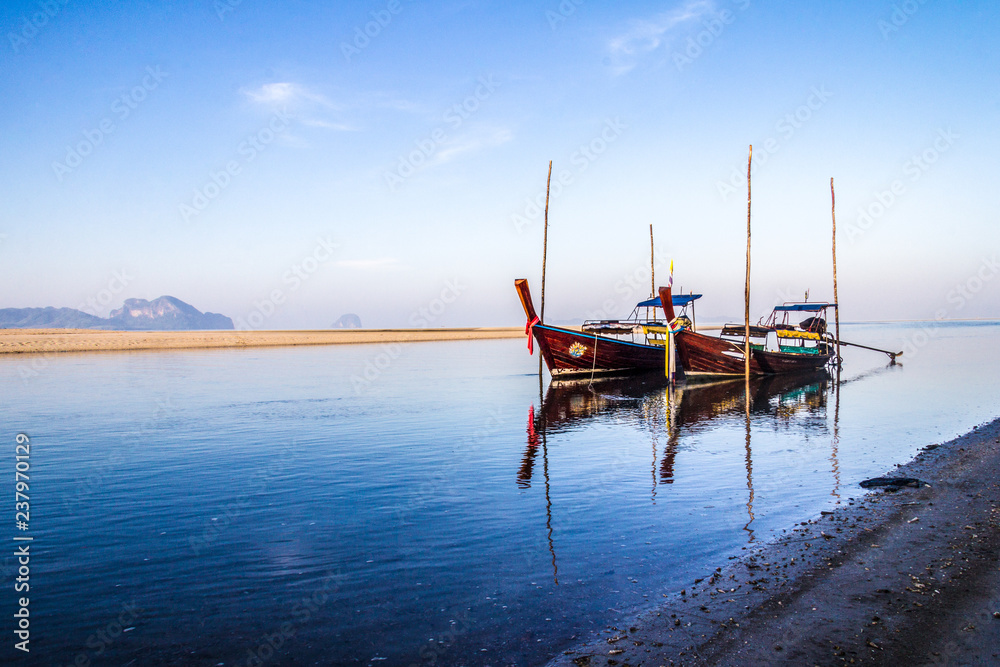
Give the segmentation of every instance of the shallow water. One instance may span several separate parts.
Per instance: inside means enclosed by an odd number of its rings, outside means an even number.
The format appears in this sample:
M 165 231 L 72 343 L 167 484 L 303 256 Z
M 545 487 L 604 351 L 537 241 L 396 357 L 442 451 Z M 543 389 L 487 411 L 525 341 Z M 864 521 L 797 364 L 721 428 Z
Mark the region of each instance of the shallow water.
M 997 361 L 987 352 L 1000 333 L 998 324 L 845 325 L 843 338 L 907 352 L 894 367 L 880 354 L 848 348 L 839 391 L 826 375 L 753 383 L 748 432 L 742 382 L 668 392 L 658 379 L 539 389 L 536 361 L 518 340 L 241 350 L 68 355 L 0 359 L 3 439 L 7 444 L 8 547 L 3 556 L 8 643 L 1 656 L 36 664 L 161 664 L 538 664 L 598 629 L 617 623 L 793 524 L 863 492 L 856 484 L 910 458 L 925 444 L 946 440 L 996 416 Z M 13 650 L 15 536 L 30 536 L 30 655 Z M 14 440 L 21 431 L 30 437 L 30 529 L 14 529 Z

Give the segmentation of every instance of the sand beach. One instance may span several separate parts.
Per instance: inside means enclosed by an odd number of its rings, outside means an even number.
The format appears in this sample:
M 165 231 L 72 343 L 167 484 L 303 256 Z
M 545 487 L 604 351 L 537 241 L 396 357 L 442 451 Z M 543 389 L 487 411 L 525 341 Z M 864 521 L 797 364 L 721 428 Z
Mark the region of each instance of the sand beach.
M 80 329 L 0 329 L 0 354 L 21 354 L 189 349 L 230 348 L 410 342 L 509 338 L 524 337 L 524 330 L 520 327 L 495 327 L 490 328 L 297 330 L 275 331 L 111 331 Z
M 609 627 L 599 636 L 553 660 L 551 666 L 618 665 L 795 665 L 1000 664 L 1000 477 L 1000 418 L 948 443 L 928 443 L 917 457 L 886 475 L 920 479 L 927 484 L 891 492 L 879 491 L 863 496 L 859 487 L 854 501 L 789 528 L 779 540 L 729 563 L 719 563 L 683 590 L 664 592 L 661 604 L 621 627 Z

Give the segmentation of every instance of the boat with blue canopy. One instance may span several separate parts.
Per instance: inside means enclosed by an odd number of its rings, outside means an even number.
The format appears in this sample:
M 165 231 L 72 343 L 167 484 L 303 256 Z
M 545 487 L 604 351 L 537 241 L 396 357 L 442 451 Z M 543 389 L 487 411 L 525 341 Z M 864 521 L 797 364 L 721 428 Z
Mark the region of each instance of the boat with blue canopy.
M 537 341 L 541 353 L 553 378 L 571 378 L 575 376 L 620 375 L 650 372 L 664 372 L 667 324 L 659 297 L 639 302 L 626 319 L 597 319 L 585 321 L 580 330 L 554 326 L 541 322 L 534 308 L 526 279 L 517 279 L 515 285 L 527 318 L 526 333 L 529 337 L 529 350 L 533 349 L 532 340 Z M 699 298 L 701 294 L 680 294 L 671 298 L 671 302 L 684 311 Z M 694 326 L 693 315 L 674 325 Z

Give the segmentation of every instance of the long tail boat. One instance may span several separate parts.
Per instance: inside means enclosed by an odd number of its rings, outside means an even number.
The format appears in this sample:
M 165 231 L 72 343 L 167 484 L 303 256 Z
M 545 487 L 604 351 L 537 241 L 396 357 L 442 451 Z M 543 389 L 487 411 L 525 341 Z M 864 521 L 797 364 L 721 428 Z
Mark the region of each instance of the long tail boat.
M 529 351 L 532 351 L 532 338 L 536 342 L 554 380 L 589 375 L 632 374 L 658 371 L 662 373 L 665 367 L 665 322 L 658 318 L 640 318 L 639 314 L 643 307 L 658 312 L 662 302 L 658 297 L 638 304 L 631 318 L 624 320 L 604 320 L 585 322 L 582 331 L 552 326 L 541 322 L 535 310 L 526 279 L 516 279 L 515 286 L 527 318 L 526 334 L 529 338 Z M 672 305 L 686 306 L 702 295 L 670 295 L 669 300 Z M 611 335 L 629 336 L 632 340 L 624 340 Z
M 836 304 L 824 303 L 803 303 L 777 306 L 766 321 L 750 327 L 751 358 L 749 372 L 753 375 L 814 371 L 823 368 L 832 358 L 831 340 L 826 331 L 825 318 L 821 316 L 830 307 L 836 308 Z M 678 355 L 686 377 L 690 379 L 730 376 L 741 376 L 745 374 L 745 325 L 730 325 L 724 327 L 719 337 L 705 335 L 688 328 L 681 328 L 673 334 Z M 659 291 L 661 302 L 669 322 L 675 322 L 673 298 L 669 287 L 661 287 Z M 796 326 L 788 323 L 788 316 L 794 312 L 803 312 L 815 314 Z M 773 332 L 777 341 L 777 349 L 768 348 L 768 339 Z

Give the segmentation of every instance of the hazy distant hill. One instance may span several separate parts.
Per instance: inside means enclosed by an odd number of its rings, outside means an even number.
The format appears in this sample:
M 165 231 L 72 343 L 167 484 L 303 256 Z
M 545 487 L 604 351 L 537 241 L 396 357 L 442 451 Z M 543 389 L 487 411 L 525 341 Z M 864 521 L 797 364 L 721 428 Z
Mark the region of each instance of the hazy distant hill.
M 91 328 L 96 329 L 113 328 L 107 325 L 108 320 L 72 308 L 61 308 L 47 307 L 45 308 L 12 308 L 0 309 L 0 328 L 80 328 L 84 329 Z
M 0 309 L 0 328 L 71 328 L 117 330 L 231 330 L 235 327 L 231 318 L 215 313 L 203 313 L 187 303 L 170 296 L 162 296 L 151 301 L 143 299 L 126 299 L 122 308 L 113 310 L 107 320 L 72 308 L 14 308 Z
M 141 299 L 126 299 L 122 308 L 111 311 L 109 321 L 114 324 L 113 328 L 127 330 L 154 330 L 234 329 L 233 321 L 224 315 L 213 313 L 203 313 L 185 302 L 170 296 L 162 296 L 152 301 Z
M 341 316 L 337 321 L 333 323 L 332 328 L 338 329 L 339 328 L 362 328 L 362 324 L 359 316 L 353 313 L 349 313 Z

